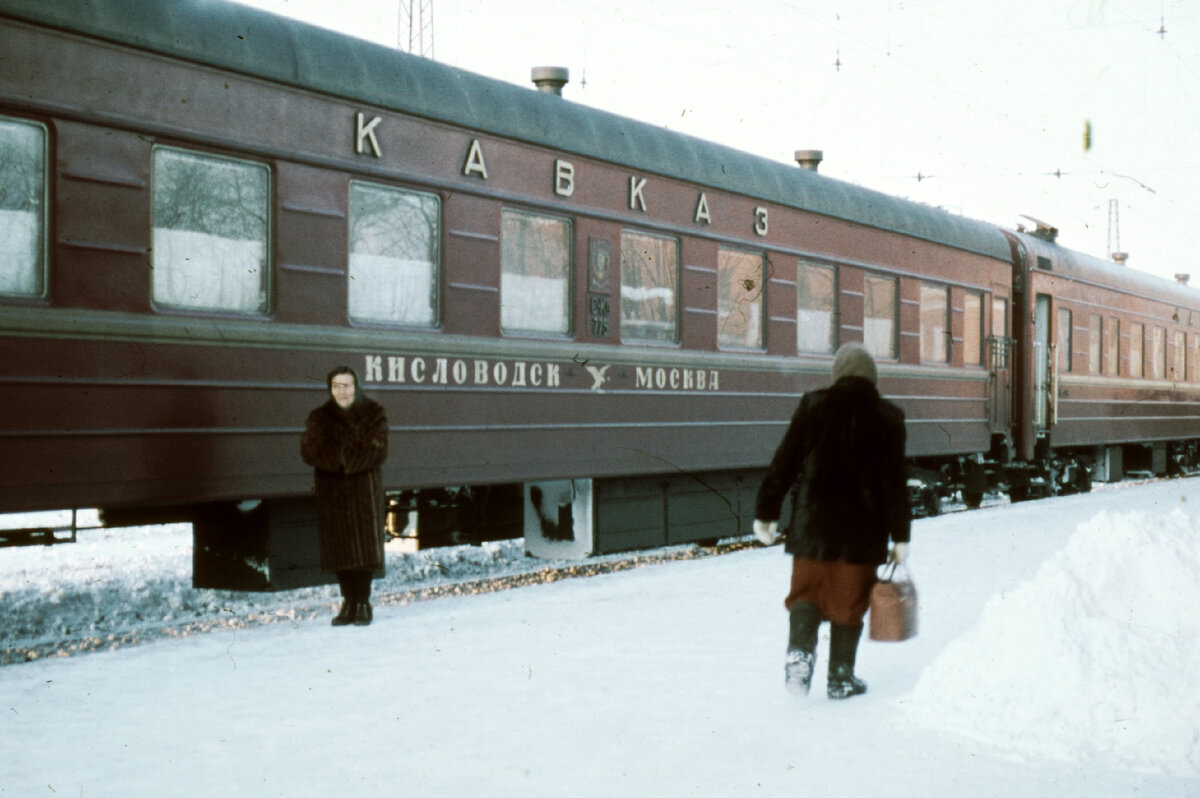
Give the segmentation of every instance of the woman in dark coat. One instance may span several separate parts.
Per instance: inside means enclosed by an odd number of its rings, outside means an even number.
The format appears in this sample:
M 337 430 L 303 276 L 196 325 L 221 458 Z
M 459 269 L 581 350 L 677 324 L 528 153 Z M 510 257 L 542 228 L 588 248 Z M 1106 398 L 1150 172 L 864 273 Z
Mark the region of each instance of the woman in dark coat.
M 333 620 L 333 625 L 366 625 L 371 622 L 370 585 L 374 573 L 382 569 L 385 502 L 380 469 L 388 453 L 388 424 L 383 407 L 362 394 L 357 375 L 351 367 L 343 366 L 334 369 L 326 378 L 331 398 L 309 414 L 301 446 L 303 461 L 315 468 L 315 492 L 322 571 L 336 573 L 344 600 L 340 611 Z
M 910 511 L 906 483 L 904 414 L 897 406 L 882 398 L 877 390 L 875 361 L 860 343 L 842 345 L 834 360 L 832 386 L 804 394 L 757 494 L 755 532 L 765 542 L 773 542 L 784 496 L 795 485 L 792 516 L 785 548 L 793 557 L 791 588 L 785 602 L 791 620 L 785 676 L 789 689 L 807 695 L 815 661 L 818 625 L 825 619 L 832 623 L 827 694 L 831 698 L 845 698 L 865 692 L 867 685 L 853 675 L 856 652 L 878 566 L 889 559 L 888 538 L 896 544 L 890 558 L 901 562 L 906 555 L 910 532 Z

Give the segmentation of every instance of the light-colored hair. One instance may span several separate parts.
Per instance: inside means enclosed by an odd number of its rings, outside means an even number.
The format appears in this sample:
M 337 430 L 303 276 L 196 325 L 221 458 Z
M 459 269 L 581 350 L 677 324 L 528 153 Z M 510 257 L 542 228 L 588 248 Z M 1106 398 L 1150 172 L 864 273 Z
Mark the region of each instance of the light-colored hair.
M 842 345 L 837 351 L 833 365 L 833 379 L 835 383 L 843 377 L 853 376 L 867 379 L 873 384 L 877 382 L 877 372 L 874 360 L 863 344 L 856 342 L 852 342 Z

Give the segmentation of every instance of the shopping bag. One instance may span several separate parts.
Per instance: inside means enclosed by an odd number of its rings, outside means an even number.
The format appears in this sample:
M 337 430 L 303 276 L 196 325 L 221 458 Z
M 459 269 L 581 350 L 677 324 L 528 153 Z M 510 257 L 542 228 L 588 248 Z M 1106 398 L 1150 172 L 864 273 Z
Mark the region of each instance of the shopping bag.
M 906 567 L 892 563 L 872 588 L 869 609 L 869 638 L 878 641 L 902 641 L 917 636 L 917 624 L 918 604 L 916 589 Z

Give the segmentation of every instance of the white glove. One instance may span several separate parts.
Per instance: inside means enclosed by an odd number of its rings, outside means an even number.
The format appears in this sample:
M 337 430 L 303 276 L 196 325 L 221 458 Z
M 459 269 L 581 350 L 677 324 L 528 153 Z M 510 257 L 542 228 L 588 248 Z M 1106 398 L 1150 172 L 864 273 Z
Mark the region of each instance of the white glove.
M 753 531 L 758 540 L 765 546 L 769 546 L 774 544 L 778 538 L 777 528 L 778 524 L 775 520 L 769 522 L 755 519 L 753 526 Z
M 890 554 L 889 561 L 898 565 L 903 563 L 906 559 L 908 555 L 909 544 L 902 542 L 895 543 Z

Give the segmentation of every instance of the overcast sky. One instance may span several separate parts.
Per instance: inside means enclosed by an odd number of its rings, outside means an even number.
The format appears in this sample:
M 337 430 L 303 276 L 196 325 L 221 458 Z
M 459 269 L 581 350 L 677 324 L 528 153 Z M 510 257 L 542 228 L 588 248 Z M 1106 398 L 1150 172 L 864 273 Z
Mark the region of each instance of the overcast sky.
M 1200 8 L 1197 0 L 1014 0 L 986 4 L 953 0 L 606 0 L 433 0 L 433 57 L 441 62 L 528 87 L 531 66 L 567 66 L 572 74 L 566 98 L 791 164 L 795 149 L 824 149 L 823 174 L 1013 228 L 1028 214 L 1060 228 L 1060 243 L 1102 258 L 1115 248 L 1130 252 L 1129 266 L 1162 275 L 1192 273 L 1200 285 Z M 249 4 L 391 46 L 409 39 L 398 23 L 401 0 L 242 0 Z M 1109 227 L 1114 199 L 1119 221 L 1118 241 Z

